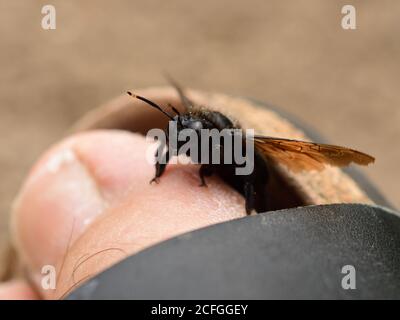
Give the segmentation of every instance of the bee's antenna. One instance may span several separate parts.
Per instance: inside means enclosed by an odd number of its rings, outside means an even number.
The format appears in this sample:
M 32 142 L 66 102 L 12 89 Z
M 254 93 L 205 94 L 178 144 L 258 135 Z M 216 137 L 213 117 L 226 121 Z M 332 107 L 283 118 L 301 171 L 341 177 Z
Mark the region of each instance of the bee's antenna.
M 181 119 L 180 115 L 181 117 L 181 115 L 178 109 L 177 109 L 172 105 L 169 103 L 168 106 L 175 112 L 178 117 L 177 118 L 178 123 L 182 125 Z
M 174 106 L 169 103 L 168 105 L 179 117 L 180 115 L 179 109 L 178 111 Z
M 137 95 L 134 94 L 129 91 L 127 91 L 127 94 L 134 98 L 141 100 L 146 103 L 160 111 L 169 118 L 169 119 L 174 120 L 173 116 L 168 113 L 165 111 L 159 106 L 155 103 L 141 96 Z
M 175 89 L 177 91 L 181 101 L 183 105 L 187 110 L 191 109 L 194 105 L 194 104 L 185 94 L 182 88 L 181 87 L 168 73 L 164 72 L 164 76 L 167 80 Z

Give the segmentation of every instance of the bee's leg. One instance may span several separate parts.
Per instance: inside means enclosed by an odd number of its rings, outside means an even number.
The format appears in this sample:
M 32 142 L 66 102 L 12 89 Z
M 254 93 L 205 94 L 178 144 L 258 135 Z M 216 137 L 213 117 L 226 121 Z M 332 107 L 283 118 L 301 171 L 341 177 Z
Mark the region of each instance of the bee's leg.
M 255 203 L 254 186 L 252 182 L 250 181 L 246 181 L 244 184 L 244 188 L 245 206 L 247 215 L 250 215 L 252 211 L 255 207 Z
M 202 164 L 199 170 L 199 174 L 201 181 L 201 182 L 200 186 L 203 187 L 203 186 L 207 187 L 206 180 L 205 182 L 205 177 L 208 177 L 212 175 L 214 170 L 212 166 L 208 164 Z
M 164 172 L 166 168 L 166 166 L 170 159 L 170 154 L 168 148 L 167 150 L 163 156 L 162 162 L 157 161 L 155 165 L 156 172 L 154 177 L 153 178 L 150 182 L 151 185 L 154 182 L 158 183 L 159 181 L 159 179 Z M 158 160 L 159 151 L 160 152 L 162 152 L 164 148 L 158 148 L 155 154 L 156 159 Z

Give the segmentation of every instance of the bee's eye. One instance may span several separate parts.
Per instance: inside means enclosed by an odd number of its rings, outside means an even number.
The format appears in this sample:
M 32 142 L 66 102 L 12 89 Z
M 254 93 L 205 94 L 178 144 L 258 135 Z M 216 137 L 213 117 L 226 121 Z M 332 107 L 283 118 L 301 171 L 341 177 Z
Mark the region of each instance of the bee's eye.
M 199 130 L 203 128 L 203 125 L 201 121 L 195 121 L 191 123 L 191 128 L 194 130 Z

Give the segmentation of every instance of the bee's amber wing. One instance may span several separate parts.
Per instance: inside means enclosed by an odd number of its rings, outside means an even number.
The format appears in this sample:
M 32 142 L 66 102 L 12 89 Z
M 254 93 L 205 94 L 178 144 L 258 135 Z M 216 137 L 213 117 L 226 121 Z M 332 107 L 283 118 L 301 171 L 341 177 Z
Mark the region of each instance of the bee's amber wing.
M 278 162 L 283 164 L 293 171 L 297 172 L 307 170 L 322 170 L 326 164 L 334 166 L 346 166 L 351 163 L 355 163 L 361 165 L 367 165 L 375 160 L 372 156 L 352 149 L 333 145 L 315 143 L 296 140 L 278 138 L 263 136 L 255 136 L 254 139 L 256 149 L 264 154 L 264 156 L 273 161 Z

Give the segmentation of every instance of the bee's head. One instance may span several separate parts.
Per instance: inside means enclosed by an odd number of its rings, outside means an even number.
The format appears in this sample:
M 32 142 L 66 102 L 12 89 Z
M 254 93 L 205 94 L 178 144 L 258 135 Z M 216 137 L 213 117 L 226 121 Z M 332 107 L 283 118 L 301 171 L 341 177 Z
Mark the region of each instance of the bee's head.
M 177 121 L 178 130 L 187 129 L 191 129 L 197 132 L 201 132 L 199 131 L 204 128 L 203 122 L 205 122 L 203 120 L 196 117 L 189 113 L 188 114 L 178 115 L 174 117 L 175 121 Z
M 211 124 L 206 120 L 194 114 L 190 113 L 181 114 L 176 108 L 171 105 L 168 106 L 174 111 L 175 115 L 172 115 L 164 110 L 159 106 L 155 103 L 139 95 L 135 95 L 128 91 L 127 93 L 134 98 L 138 99 L 144 102 L 160 111 L 172 121 L 176 122 L 178 132 L 184 129 L 190 129 L 194 130 L 198 133 L 200 133 L 200 130 L 206 128 L 211 127 Z

